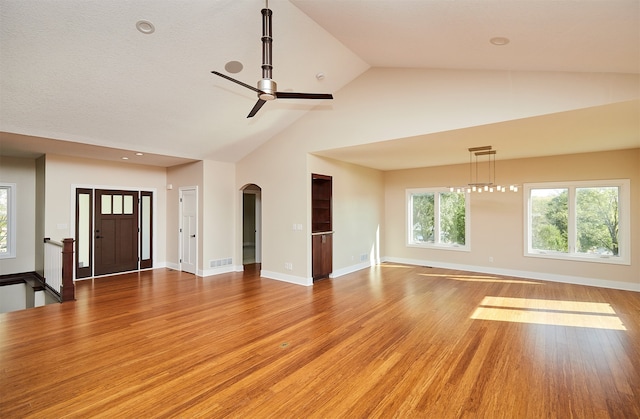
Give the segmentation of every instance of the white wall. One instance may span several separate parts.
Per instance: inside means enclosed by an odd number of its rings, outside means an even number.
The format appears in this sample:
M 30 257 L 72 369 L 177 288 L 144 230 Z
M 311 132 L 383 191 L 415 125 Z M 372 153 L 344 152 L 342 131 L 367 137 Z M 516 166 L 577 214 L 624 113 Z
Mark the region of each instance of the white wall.
M 590 107 L 637 99 L 640 95 L 640 76 L 632 74 L 607 74 L 460 70 L 372 68 L 335 94 L 330 110 L 311 111 L 295 125 L 281 134 L 305 142 L 308 152 L 422 135 Z
M 156 204 L 154 208 L 154 266 L 164 266 L 166 262 L 166 169 L 162 167 L 146 166 L 128 163 L 118 163 L 54 155 L 46 155 L 46 162 L 45 225 L 44 229 L 46 237 L 59 241 L 68 237 L 74 238 L 75 209 L 74 204 L 76 187 L 85 187 L 111 189 L 128 189 L 153 190 Z
M 178 191 L 181 186 L 197 186 L 199 191 L 199 275 L 210 275 L 222 271 L 208 269 L 210 260 L 232 258 L 236 265 L 241 264 L 241 256 L 235 250 L 236 220 L 239 216 L 239 210 L 236 204 L 235 164 L 210 161 L 193 163 L 169 169 L 125 163 L 117 163 L 55 155 L 48 155 L 37 163 L 41 166 L 38 173 L 35 160 L 2 157 L 0 168 L 0 180 L 17 184 L 18 215 L 18 249 L 16 258 L 0 260 L 0 275 L 35 271 L 42 262 L 36 260 L 38 251 L 42 250 L 42 238 L 47 237 L 59 241 L 67 237 L 74 237 L 75 206 L 75 187 L 153 190 L 155 200 L 154 215 L 154 266 L 178 265 L 178 207 Z M 36 184 L 37 175 L 41 177 L 42 199 L 37 199 Z M 229 265 L 226 270 L 236 270 L 239 266 Z M 172 190 L 167 189 L 167 184 L 172 184 Z M 37 215 L 44 219 L 37 220 Z
M 494 71 L 464 71 L 373 68 L 335 94 L 336 100 L 311 112 L 234 165 L 225 163 L 206 161 L 169 169 L 50 155 L 46 157 L 44 235 L 56 240 L 72 236 L 73 215 L 73 186 L 156 189 L 154 263 L 178 263 L 178 210 L 177 193 L 180 186 L 198 186 L 200 219 L 199 270 L 207 275 L 209 261 L 231 256 L 237 265 L 241 260 L 242 229 L 239 204 L 243 185 L 252 183 L 262 188 L 262 270 L 269 276 L 303 284 L 311 278 L 310 201 L 310 172 L 334 175 L 334 226 L 336 230 L 334 271 L 341 273 L 355 267 L 361 254 L 379 240 L 380 256 L 396 254 L 394 237 L 396 227 L 389 223 L 389 202 L 383 203 L 384 177 L 380 172 L 309 156 L 314 151 L 456 129 L 635 99 L 639 95 L 638 75 L 563 73 L 533 73 Z M 11 267 L 12 271 L 34 270 L 31 256 L 23 267 Z M 292 230 L 293 224 L 303 224 L 303 231 Z M 263 114 L 255 122 L 268 121 L 268 114 Z M 380 225 L 380 239 L 371 236 Z M 285 263 L 292 263 L 293 270 L 285 270 Z M 30 201 L 25 207 L 33 208 L 36 204 Z M 173 189 L 168 191 L 166 184 L 173 184 Z
M 262 272 L 264 276 L 297 283 L 307 283 L 311 276 L 307 264 L 307 258 L 310 251 L 309 242 L 310 229 L 306 221 L 308 216 L 308 188 L 310 188 L 306 160 L 306 151 L 303 145 L 304 139 L 296 136 L 301 141 L 282 140 L 275 137 L 236 164 L 236 189 L 239 194 L 235 202 L 240 202 L 241 188 L 248 184 L 255 184 L 261 188 L 262 229 Z M 236 232 L 235 236 L 237 252 L 241 252 L 241 217 L 236 217 Z M 303 224 L 303 231 L 292 230 L 293 224 Z M 285 270 L 285 263 L 292 263 L 293 270 Z
M 179 264 L 179 191 L 181 187 L 197 187 L 198 191 L 198 275 L 206 276 L 239 269 L 242 262 L 242 256 L 236 253 L 236 220 L 241 218 L 237 204 L 237 193 L 235 185 L 235 164 L 206 160 L 173 167 L 167 169 L 167 184 L 172 186 L 167 192 L 167 221 L 167 259 L 168 265 L 177 268 Z M 211 268 L 209 263 L 213 260 L 218 260 L 232 258 L 232 264 L 216 268 Z
M 309 155 L 308 159 L 309 173 L 308 178 L 310 183 L 311 173 L 315 173 L 332 176 L 333 186 L 332 196 L 333 222 L 333 278 L 380 262 L 380 258 L 384 255 L 384 193 L 383 172 L 334 160 Z M 308 211 L 307 225 L 311 226 L 311 211 Z M 309 254 L 308 265 L 311 266 L 311 254 Z M 309 203 L 311 198 L 309 190 Z
M 235 186 L 235 165 L 231 163 L 226 163 L 214 161 L 204 161 L 204 177 L 202 190 L 203 210 L 201 218 L 202 224 L 202 261 L 201 268 L 204 276 L 234 270 L 241 269 L 242 261 L 242 253 L 238 254 L 236 250 L 236 232 L 237 220 L 241 219 L 242 207 L 238 206 L 238 195 L 242 192 Z M 216 268 L 211 266 L 211 261 L 219 260 L 232 258 L 232 264 Z
M 40 244 L 45 236 L 45 229 L 44 225 L 45 219 L 45 207 L 46 185 L 45 181 L 46 167 L 46 156 L 42 156 L 35 160 L 36 191 L 35 192 L 35 271 L 44 277 L 44 246 Z
M 0 287 L 1 292 L 0 293 L 0 313 L 4 313 L 23 309 L 27 308 L 27 285 L 23 282 L 18 284 L 6 285 Z
M 41 237 L 39 244 L 36 240 L 36 171 L 35 160 L 29 159 L 0 156 L 0 182 L 16 183 L 16 228 L 17 232 L 16 241 L 16 258 L 0 259 L 0 275 L 35 271 L 36 267 L 35 257 L 36 253 L 36 246 L 44 246 Z
M 202 219 L 203 213 L 203 198 L 202 200 L 204 162 L 201 161 L 167 168 L 167 184 L 172 188 L 167 190 L 166 210 L 167 214 L 166 225 L 167 233 L 166 254 L 166 258 L 168 266 L 178 269 L 179 265 L 179 237 L 180 215 L 179 192 L 181 187 L 197 187 L 198 193 L 198 213 Z M 203 234 L 202 233 L 203 223 L 198 219 L 198 243 L 198 263 L 201 265 L 197 268 L 201 270 L 202 252 L 203 247 L 201 242 Z
M 406 188 L 448 186 L 447 181 L 460 177 L 464 180 L 468 174 L 468 165 L 459 165 L 385 172 L 386 226 L 386 256 L 394 261 L 486 272 L 504 273 L 510 275 L 619 288 L 640 290 L 640 149 L 501 161 L 497 162 L 501 174 L 497 181 L 520 184 L 540 182 L 615 179 L 631 179 L 631 265 L 622 265 L 524 257 L 524 201 L 522 192 L 471 194 L 471 252 L 406 247 Z
M 311 172 L 333 176 L 333 228 L 335 232 L 333 240 L 334 251 L 333 269 L 336 276 L 372 264 L 371 258 L 381 254 L 383 228 L 384 194 L 382 173 L 375 170 L 309 155 L 305 149 L 309 145 L 302 136 L 296 141 L 289 143 L 276 139 L 264 145 L 257 151 L 237 164 L 237 190 L 250 182 L 262 187 L 262 270 L 264 276 L 301 284 L 310 285 L 312 276 L 311 253 Z M 237 243 L 242 243 L 241 228 L 237 227 L 236 236 Z M 293 229 L 293 224 L 303 224 L 303 231 Z M 285 263 L 291 263 L 294 269 L 286 270 Z M 360 260 L 363 254 L 369 255 L 368 260 Z
M 426 134 L 518 119 L 636 99 L 640 93 L 638 75 L 492 71 L 403 69 L 373 68 L 334 94 L 335 100 L 330 104 L 311 111 L 292 125 L 237 163 L 236 180 L 237 189 L 251 182 L 262 187 L 263 231 L 263 271 L 268 276 L 302 283 L 311 276 L 309 227 L 310 201 L 310 186 L 309 173 L 321 170 L 313 159 L 307 165 L 307 154 L 316 151 Z M 357 251 L 358 244 L 346 244 L 347 258 Z M 304 223 L 305 231 L 292 231 L 293 223 Z M 369 225 L 351 235 L 368 235 Z M 338 259 L 336 266 L 340 271 L 348 261 Z M 381 235 L 392 233 L 394 228 L 387 224 Z M 241 243 L 240 228 L 236 228 L 236 242 Z M 284 268 L 287 262 L 293 265 L 291 272 Z M 391 243 L 388 237 L 381 246 Z

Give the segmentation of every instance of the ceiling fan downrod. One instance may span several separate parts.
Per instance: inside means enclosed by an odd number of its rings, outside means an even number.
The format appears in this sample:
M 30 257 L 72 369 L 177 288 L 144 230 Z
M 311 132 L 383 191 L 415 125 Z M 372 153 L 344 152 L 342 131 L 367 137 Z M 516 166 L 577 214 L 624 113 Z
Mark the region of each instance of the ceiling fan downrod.
M 261 10 L 262 16 L 262 24 L 263 34 L 261 39 L 262 41 L 262 79 L 258 82 L 257 87 L 262 93 L 259 94 L 259 98 L 263 100 L 273 100 L 276 98 L 277 86 L 276 82 L 272 80 L 272 44 L 273 40 L 272 35 L 272 27 L 271 23 L 272 17 L 272 11 L 267 8 Z

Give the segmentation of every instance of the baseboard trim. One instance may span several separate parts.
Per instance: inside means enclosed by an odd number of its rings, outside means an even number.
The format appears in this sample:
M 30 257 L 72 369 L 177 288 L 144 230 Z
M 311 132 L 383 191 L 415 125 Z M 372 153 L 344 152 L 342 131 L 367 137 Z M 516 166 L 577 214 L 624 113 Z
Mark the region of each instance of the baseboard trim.
M 227 265 L 227 266 L 197 271 L 197 276 L 207 277 L 226 273 L 235 272 L 236 270 L 235 266 L 231 265 Z
M 619 281 L 547 273 L 497 268 L 488 268 L 484 266 L 444 263 L 436 261 L 417 259 L 390 257 L 382 257 L 381 262 L 397 263 L 418 266 L 430 266 L 438 268 L 459 270 L 529 279 L 590 286 L 636 292 L 640 292 L 640 283 L 636 284 Z M 262 270 L 259 276 L 289 283 L 306 286 L 313 286 L 313 278 L 307 278 L 270 271 Z M 336 278 L 372 267 L 369 261 L 336 270 L 329 277 Z M 230 272 L 243 272 L 243 265 L 234 265 L 223 268 L 212 269 L 202 272 L 201 276 L 210 276 Z M 179 270 L 179 264 L 165 263 L 166 268 Z
M 313 278 L 307 278 L 291 275 L 284 274 L 276 272 L 271 271 L 261 270 L 259 275 L 262 277 L 276 280 L 294 284 L 306 286 L 313 286 Z
M 546 281 L 598 287 L 628 291 L 640 292 L 640 284 L 636 284 L 619 281 L 564 275 L 537 272 L 495 268 L 489 268 L 482 266 L 455 264 L 444 263 L 435 261 L 389 257 L 385 257 L 382 262 L 387 262 L 405 264 L 419 266 L 429 266 L 446 269 L 451 269 L 468 271 L 482 273 L 508 276 L 527 279 L 533 279 Z
M 353 265 L 340 269 L 336 270 L 330 274 L 330 278 L 336 278 L 349 274 L 356 272 L 360 270 L 365 269 L 371 267 L 371 263 L 368 261 L 359 264 Z

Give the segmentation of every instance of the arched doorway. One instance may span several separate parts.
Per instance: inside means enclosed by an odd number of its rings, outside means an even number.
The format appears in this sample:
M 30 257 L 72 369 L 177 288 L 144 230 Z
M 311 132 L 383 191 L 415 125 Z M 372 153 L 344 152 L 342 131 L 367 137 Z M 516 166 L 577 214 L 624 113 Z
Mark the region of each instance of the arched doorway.
M 261 263 L 261 189 L 258 185 L 252 184 L 248 184 L 242 190 L 242 255 L 243 265 L 256 265 Z

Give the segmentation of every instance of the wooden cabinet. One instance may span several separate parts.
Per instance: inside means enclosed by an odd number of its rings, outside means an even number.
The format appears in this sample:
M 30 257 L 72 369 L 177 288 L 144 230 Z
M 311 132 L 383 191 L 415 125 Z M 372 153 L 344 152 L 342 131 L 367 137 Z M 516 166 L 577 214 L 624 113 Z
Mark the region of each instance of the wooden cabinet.
M 314 280 L 328 277 L 332 271 L 332 177 L 324 175 L 312 174 L 312 202 L 311 206 L 312 212 L 312 275 Z
M 332 233 L 327 233 L 325 234 L 314 234 L 312 237 L 312 275 L 314 281 L 320 279 L 328 277 L 332 271 Z

